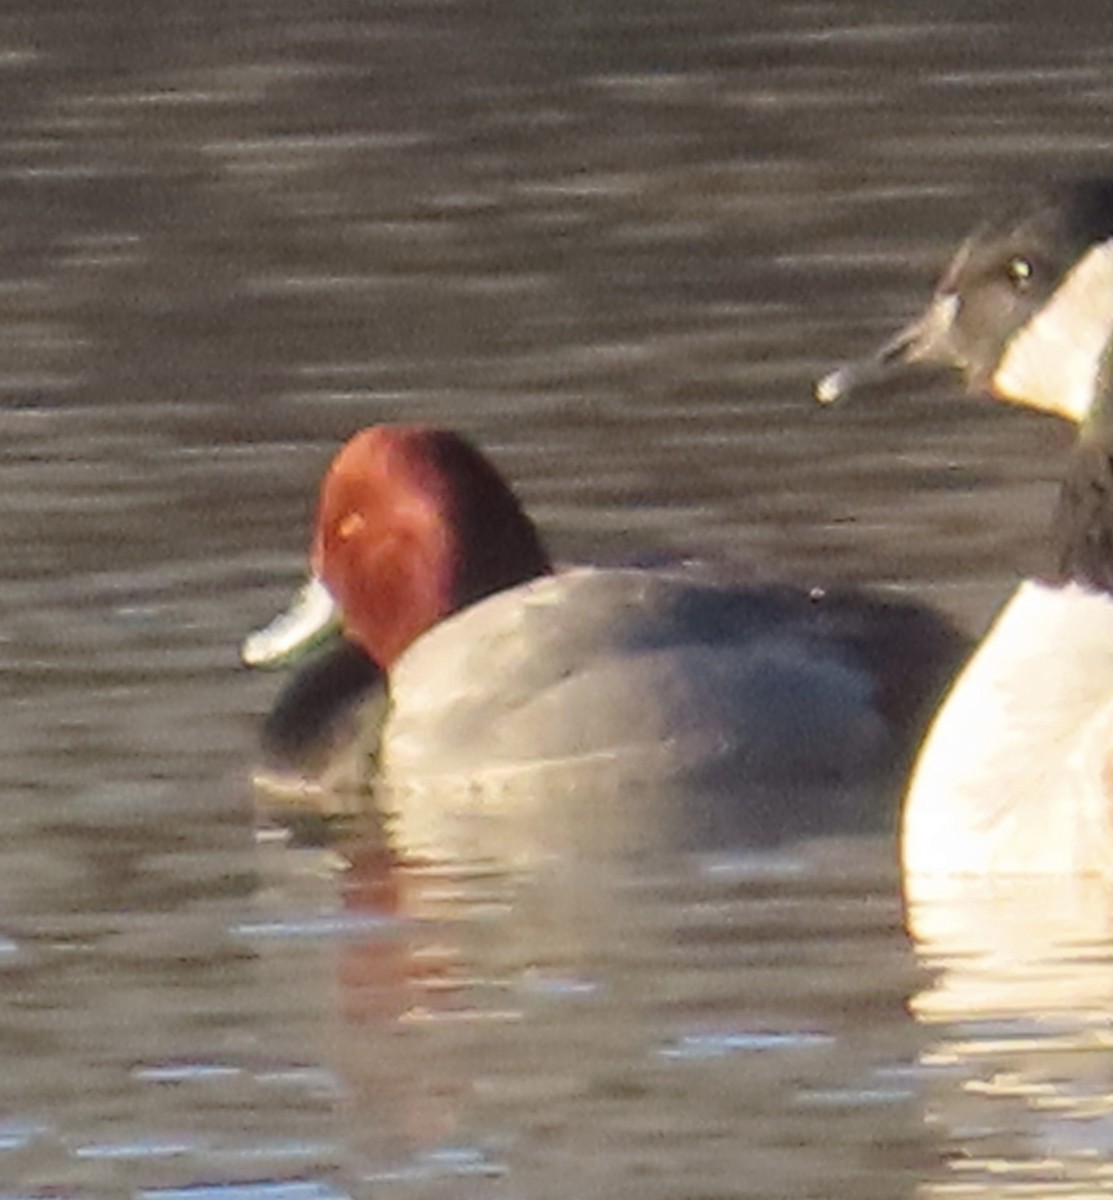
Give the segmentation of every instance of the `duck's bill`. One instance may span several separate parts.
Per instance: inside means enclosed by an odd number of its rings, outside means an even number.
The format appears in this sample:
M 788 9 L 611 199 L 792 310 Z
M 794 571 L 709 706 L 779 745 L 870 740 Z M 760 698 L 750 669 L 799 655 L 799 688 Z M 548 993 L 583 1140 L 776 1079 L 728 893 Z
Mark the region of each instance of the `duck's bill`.
M 945 293 L 936 296 L 924 314 L 865 358 L 845 364 L 822 378 L 815 386 L 815 396 L 819 403 L 827 405 L 840 401 L 852 392 L 888 382 L 903 375 L 907 369 L 917 366 L 952 367 L 960 366 L 953 344 L 953 331 L 958 308 L 958 298 L 953 294 Z
M 241 646 L 241 658 L 246 665 L 259 668 L 279 668 L 297 660 L 316 647 L 340 633 L 341 617 L 340 610 L 323 583 L 314 576 L 298 592 L 289 608 L 264 628 L 249 635 Z

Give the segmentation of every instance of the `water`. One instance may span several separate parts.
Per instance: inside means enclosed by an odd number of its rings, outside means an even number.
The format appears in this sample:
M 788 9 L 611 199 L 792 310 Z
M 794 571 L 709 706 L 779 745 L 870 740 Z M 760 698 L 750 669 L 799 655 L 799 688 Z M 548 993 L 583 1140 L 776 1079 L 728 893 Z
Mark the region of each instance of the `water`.
M 1015 577 L 1035 566 L 1065 433 L 1052 422 L 958 400 L 945 388 L 824 413 L 807 400 L 812 378 L 917 309 L 935 269 L 994 188 L 1107 166 L 1113 101 L 1106 5 L 974 2 L 707 3 L 472 0 L 352 5 L 333 0 L 145 5 L 10 0 L 0 14 L 0 425 L 5 803 L 0 810 L 0 1197 L 78 1200 L 360 1200 L 364 1197 L 1095 1196 L 1109 1189 L 1109 901 L 1101 889 L 918 897 L 907 936 L 891 841 L 876 838 L 747 857 L 595 843 L 575 821 L 553 831 L 504 823 L 438 862 L 399 871 L 369 838 L 322 850 L 261 836 L 248 783 L 256 731 L 276 685 L 236 669 L 241 635 L 274 614 L 301 574 L 314 485 L 340 438 L 377 419 L 443 421 L 475 437 L 515 482 L 559 558 L 615 560 L 664 550 L 715 559 L 762 577 L 888 583 L 981 629 Z

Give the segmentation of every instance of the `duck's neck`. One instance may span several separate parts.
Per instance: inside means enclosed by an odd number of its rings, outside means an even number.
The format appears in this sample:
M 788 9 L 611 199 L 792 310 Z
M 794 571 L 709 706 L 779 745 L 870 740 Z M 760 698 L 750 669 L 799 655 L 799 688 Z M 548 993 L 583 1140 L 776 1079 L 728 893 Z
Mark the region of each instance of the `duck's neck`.
M 1062 485 L 1055 522 L 1056 563 L 1051 581 L 1061 585 L 1072 581 L 1091 589 L 1113 594 L 1113 447 L 1080 443 L 1073 452 L 1070 470 Z
M 1095 396 L 1080 430 L 1061 489 L 1054 525 L 1056 563 L 1051 582 L 1062 584 L 1074 582 L 1093 590 L 1113 595 L 1113 346 L 1113 342 L 1106 349 L 1095 383 Z

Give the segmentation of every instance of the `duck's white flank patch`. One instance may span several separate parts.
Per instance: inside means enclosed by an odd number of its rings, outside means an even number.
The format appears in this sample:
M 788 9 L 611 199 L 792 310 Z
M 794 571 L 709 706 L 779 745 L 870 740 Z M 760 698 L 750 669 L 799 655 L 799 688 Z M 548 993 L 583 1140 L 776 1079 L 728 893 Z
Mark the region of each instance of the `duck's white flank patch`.
M 905 803 L 902 853 L 906 871 L 913 874 L 1113 873 L 1113 836 L 1108 763 L 1113 757 L 1113 598 L 1073 585 L 1059 588 L 1028 581 L 1017 589 L 945 700 L 925 741 Z
M 1004 399 L 1059 415 L 1079 423 L 1085 418 L 1093 401 L 1100 364 L 1113 331 L 1113 241 L 1106 241 L 1093 247 L 1068 274 L 1050 300 L 1010 340 L 992 382 L 994 393 Z

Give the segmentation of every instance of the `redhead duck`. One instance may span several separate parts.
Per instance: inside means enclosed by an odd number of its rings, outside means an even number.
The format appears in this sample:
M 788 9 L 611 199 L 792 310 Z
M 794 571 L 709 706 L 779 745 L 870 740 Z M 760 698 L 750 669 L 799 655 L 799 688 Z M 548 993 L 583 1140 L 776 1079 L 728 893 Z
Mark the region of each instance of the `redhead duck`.
M 912 368 L 942 368 L 960 373 L 971 392 L 1062 416 L 1076 425 L 1079 434 L 1062 487 L 1054 529 L 1055 556 L 1043 578 L 1022 581 L 955 682 L 931 726 L 914 770 L 904 807 L 902 849 L 905 870 L 912 874 L 1113 873 L 1113 355 L 1113 181 L 1087 181 L 1049 191 L 985 224 L 962 245 L 943 274 L 925 313 L 870 357 L 839 369 L 817 384 L 817 397 L 824 403 Z
M 914 604 L 876 597 L 775 586 L 729 586 L 694 568 L 555 570 L 533 524 L 491 462 L 458 434 L 426 427 L 382 426 L 361 430 L 341 449 L 324 475 L 311 556 L 312 578 L 291 611 L 245 641 L 242 657 L 253 667 L 286 661 L 330 626 L 339 625 L 345 641 L 310 664 L 279 699 L 266 727 L 273 757 L 297 759 L 348 700 L 371 691 L 371 713 L 362 712 L 364 769 L 373 761 L 375 786 L 464 783 L 472 787 L 513 775 L 603 767 L 648 777 L 726 780 L 742 802 L 760 789 L 848 790 L 883 779 L 890 784 L 917 739 L 923 719 L 963 650 L 963 640 L 945 620 Z M 750 815 L 754 837 L 778 836 L 788 816 L 771 803 Z M 821 828 L 837 815 L 821 811 L 793 822 Z

